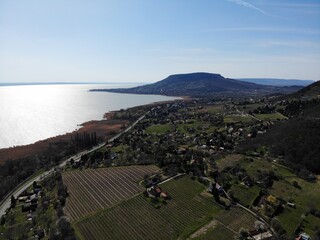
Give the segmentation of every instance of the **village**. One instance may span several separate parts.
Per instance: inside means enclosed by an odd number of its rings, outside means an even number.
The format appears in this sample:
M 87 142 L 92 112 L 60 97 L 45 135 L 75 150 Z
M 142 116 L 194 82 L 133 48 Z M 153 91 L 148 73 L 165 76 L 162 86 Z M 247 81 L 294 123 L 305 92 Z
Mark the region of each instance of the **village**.
M 316 193 L 310 197 L 310 201 L 306 201 L 307 192 L 317 184 L 316 176 L 306 170 L 298 175 L 291 169 L 285 165 L 281 157 L 276 158 L 269 155 L 267 148 L 261 146 L 253 151 L 243 151 L 240 147 L 242 142 L 264 134 L 277 122 L 286 121 L 287 117 L 283 113 L 283 103 L 252 99 L 247 102 L 217 101 L 199 100 L 177 101 L 144 108 L 145 116 L 131 131 L 126 132 L 120 137 L 89 154 L 83 154 L 79 160 L 71 160 L 64 166 L 64 171 L 82 171 L 86 169 L 96 169 L 110 167 L 134 165 L 157 165 L 162 171 L 162 175 L 146 176 L 141 184 L 145 189 L 143 195 L 149 203 L 157 209 L 161 209 L 171 201 L 171 192 L 161 186 L 161 182 L 178 175 L 185 175 L 207 187 L 204 195 L 212 199 L 212 203 L 227 211 L 236 208 L 241 208 L 256 219 L 256 223 L 247 229 L 243 229 L 239 234 L 245 239 L 264 240 L 275 239 L 275 237 L 284 236 L 288 239 L 310 240 L 316 232 L 315 226 L 320 222 L 318 206 L 308 202 L 320 200 Z M 23 193 L 16 199 L 12 199 L 11 209 L 1 221 L 2 225 L 14 225 L 22 214 L 27 224 L 22 226 L 30 229 L 35 239 L 41 239 L 47 237 L 52 223 L 55 219 L 54 215 L 63 216 L 63 208 L 68 196 L 67 189 L 59 188 L 59 177 L 39 184 L 35 182 L 29 190 Z M 113 117 L 126 118 L 126 114 L 132 115 L 128 109 Z M 48 212 L 44 219 L 38 220 L 44 210 Z

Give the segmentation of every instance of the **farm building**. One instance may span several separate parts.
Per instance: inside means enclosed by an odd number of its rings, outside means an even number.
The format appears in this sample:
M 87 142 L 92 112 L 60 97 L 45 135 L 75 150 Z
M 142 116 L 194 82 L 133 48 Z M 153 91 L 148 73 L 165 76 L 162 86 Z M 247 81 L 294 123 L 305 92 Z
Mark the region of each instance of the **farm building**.
M 301 233 L 299 237 L 295 239 L 298 240 L 311 240 L 311 237 L 305 233 Z
M 251 237 L 255 240 L 271 240 L 273 238 L 272 234 L 268 231 L 266 232 L 257 234 Z
M 149 197 L 154 198 L 160 197 L 166 199 L 168 198 L 168 194 L 166 192 L 162 191 L 163 190 L 159 187 L 157 186 L 153 186 L 149 188 L 148 187 L 147 192 Z

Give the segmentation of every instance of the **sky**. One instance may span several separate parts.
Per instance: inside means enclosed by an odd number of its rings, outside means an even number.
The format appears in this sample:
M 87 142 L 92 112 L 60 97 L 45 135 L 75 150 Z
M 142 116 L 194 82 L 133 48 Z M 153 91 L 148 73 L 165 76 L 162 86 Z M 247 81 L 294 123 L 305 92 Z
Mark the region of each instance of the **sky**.
M 15 82 L 154 82 L 173 74 L 195 72 L 206 72 L 217 73 L 230 78 L 278 78 L 320 80 L 320 0 L 156 0 L 56 0 L 52 1 L 36 0 L 0 0 L 0 82 L 10 83 Z

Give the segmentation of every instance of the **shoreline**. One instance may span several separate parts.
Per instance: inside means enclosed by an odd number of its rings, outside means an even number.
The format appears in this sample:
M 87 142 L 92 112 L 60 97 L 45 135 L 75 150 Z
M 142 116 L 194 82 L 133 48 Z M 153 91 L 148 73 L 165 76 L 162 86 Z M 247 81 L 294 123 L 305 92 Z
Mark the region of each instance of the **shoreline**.
M 15 160 L 40 154 L 47 150 L 51 144 L 54 144 L 58 142 L 67 142 L 71 141 L 72 136 L 78 133 L 85 133 L 96 132 L 98 138 L 102 139 L 101 142 L 107 141 L 110 138 L 117 133 L 122 130 L 123 126 L 127 126 L 130 124 L 129 120 L 119 119 L 114 119 L 114 114 L 122 110 L 120 108 L 119 110 L 107 112 L 103 114 L 103 120 L 90 120 L 79 125 L 80 128 L 74 130 L 74 131 L 44 139 L 30 144 L 10 147 L 0 149 L 0 165 L 3 165 L 6 161 L 11 160 Z M 142 105 L 135 106 L 127 109 L 126 110 L 151 106 L 168 103 L 176 101 L 183 100 L 183 101 L 193 99 L 187 96 L 183 96 L 173 100 L 160 101 Z
M 78 133 L 79 134 L 86 132 L 96 132 L 98 138 L 102 139 L 101 142 L 105 141 L 113 135 L 122 129 L 123 125 L 127 125 L 130 121 L 124 120 L 102 119 L 104 120 L 92 120 L 81 124 L 79 129 L 60 135 L 37 141 L 37 142 L 25 145 L 6 148 L 0 149 L 0 165 L 4 164 L 7 160 L 15 160 L 40 154 L 47 150 L 51 145 L 60 142 L 70 142 L 72 137 Z

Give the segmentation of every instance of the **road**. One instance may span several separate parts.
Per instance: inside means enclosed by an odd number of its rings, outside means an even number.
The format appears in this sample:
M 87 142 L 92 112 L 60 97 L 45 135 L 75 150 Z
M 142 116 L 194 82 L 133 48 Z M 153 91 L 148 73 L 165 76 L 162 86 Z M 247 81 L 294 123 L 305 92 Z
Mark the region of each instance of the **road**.
M 24 191 L 30 187 L 33 183 L 35 181 L 39 181 L 44 178 L 51 174 L 54 171 L 55 167 L 53 167 L 53 168 L 37 176 L 35 176 L 27 180 L 20 184 L 3 199 L 0 203 L 0 218 L 4 215 L 5 215 L 7 209 L 10 207 L 11 203 L 11 197 L 12 195 L 16 198 Z M 72 159 L 76 160 L 75 161 L 80 159 L 83 154 L 87 154 L 92 152 L 100 148 L 106 144 L 107 143 L 102 143 L 98 145 L 89 150 L 85 150 L 74 155 L 65 160 L 58 165 L 59 167 L 63 167 Z M 148 111 L 146 114 L 142 116 L 127 128 L 115 136 L 111 138 L 106 142 L 110 143 L 114 141 L 114 140 L 118 138 L 123 134 L 129 131 L 149 113 Z

